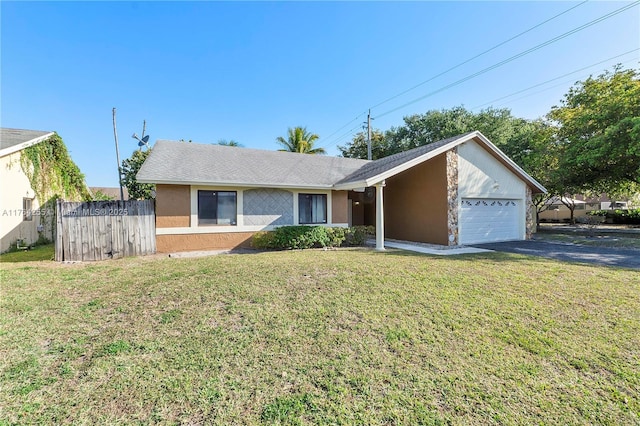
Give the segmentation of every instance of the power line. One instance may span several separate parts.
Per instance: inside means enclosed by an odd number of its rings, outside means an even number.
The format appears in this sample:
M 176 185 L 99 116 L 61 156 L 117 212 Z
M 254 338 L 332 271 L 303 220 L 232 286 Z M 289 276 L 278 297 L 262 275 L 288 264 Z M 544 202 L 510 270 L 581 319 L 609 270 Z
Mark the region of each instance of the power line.
M 376 116 L 376 118 L 382 117 L 405 107 L 413 104 L 443 91 L 486 73 L 487 72 L 497 68 L 549 45 L 567 37 L 623 12 L 639 4 L 640 0 L 638 0 L 628 5 L 624 6 L 598 18 L 544 42 L 495 64 L 440 88 L 429 93 Z
M 516 95 L 541 86 L 568 76 L 585 70 L 609 61 L 629 54 L 640 50 L 640 48 L 636 48 L 621 54 L 609 58 L 562 75 L 546 81 L 512 93 L 474 107 L 469 110 L 473 110 Z M 504 105 L 551 89 L 572 82 L 570 81 L 565 81 L 557 85 L 551 86 L 539 91 L 534 92 L 501 104 Z M 357 126 L 338 137 L 334 143 L 322 147 L 326 148 L 335 145 L 343 138 L 348 135 L 355 136 L 354 130 L 358 129 L 359 126 Z M 622 62 L 624 64 L 635 61 L 636 58 Z
M 430 78 L 399 93 L 372 106 L 371 108 L 375 108 L 401 96 L 419 87 L 468 63 L 516 39 L 525 34 L 526 34 L 555 19 L 588 2 L 590 0 L 586 0 L 582 2 L 526 30 L 492 47 L 458 64 Z
M 536 91 L 520 97 L 503 103 L 499 105 L 499 106 L 508 104 L 534 95 L 554 88 L 562 86 L 568 83 L 571 83 L 575 80 L 571 79 L 572 80 L 566 80 L 560 83 L 546 88 L 541 90 Z M 625 64 L 629 62 L 635 62 L 637 59 L 630 59 L 621 63 Z M 522 92 L 522 91 L 510 95 L 506 96 L 506 98 Z M 554 80 L 550 80 L 544 83 L 547 83 Z M 479 107 L 474 107 L 473 109 L 477 108 Z M 528 88 L 530 89 L 534 87 Z M 485 105 L 487 104 L 482 104 Z
M 339 136 L 335 137 L 333 141 L 330 143 L 325 143 L 322 147 L 326 149 L 327 148 L 335 145 L 340 142 L 340 140 L 347 136 L 355 134 L 353 132 L 358 129 L 362 127 L 359 123 L 358 125 L 343 133 Z
M 375 108 L 401 96 L 425 84 L 478 58 L 516 39 L 525 34 L 530 32 L 555 19 L 588 2 L 590 0 L 586 0 L 576 5 L 571 7 L 560 13 L 555 15 L 536 25 L 478 54 L 420 83 L 402 92 L 372 106 L 371 108 Z M 322 147 L 326 148 L 338 143 L 330 139 L 352 123 L 365 115 L 367 111 L 365 111 L 339 128 L 323 139 L 327 141 Z M 336 138 L 341 139 L 343 135 Z
M 640 50 L 640 48 L 636 48 L 626 52 L 595 63 L 562 75 L 526 88 L 501 97 L 494 99 L 490 101 L 474 107 L 470 109 L 473 110 L 493 103 L 516 95 L 546 84 L 563 78 L 568 76 L 585 70 L 612 60 L 629 54 Z
M 366 111 L 357 116 L 353 119 L 346 123 L 346 124 L 339 128 L 328 136 L 325 138 L 328 140 L 334 135 L 336 134 L 353 122 L 357 120 L 361 117 L 366 114 Z

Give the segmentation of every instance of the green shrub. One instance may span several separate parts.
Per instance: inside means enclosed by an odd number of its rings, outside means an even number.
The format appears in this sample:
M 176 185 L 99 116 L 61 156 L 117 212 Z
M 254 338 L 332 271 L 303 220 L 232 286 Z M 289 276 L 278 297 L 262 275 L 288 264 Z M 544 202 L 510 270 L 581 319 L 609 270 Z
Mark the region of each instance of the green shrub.
M 252 246 L 261 249 L 265 249 L 274 248 L 274 233 L 269 231 L 261 231 L 255 233 L 252 238 Z
M 283 226 L 277 228 L 272 231 L 262 231 L 254 234 L 252 242 L 253 247 L 261 249 L 299 249 L 325 247 L 354 246 L 359 246 L 364 245 L 368 236 L 374 232 L 372 227 L 367 227 L 361 226 L 348 228 L 338 227 L 331 228 L 320 226 Z
M 597 210 L 588 212 L 589 215 L 598 216 L 602 216 L 609 220 L 615 224 L 640 224 L 640 209 L 617 209 L 613 210 Z
M 346 239 L 344 245 L 351 246 L 364 246 L 366 242 L 367 238 L 371 237 L 375 235 L 375 227 L 371 226 L 356 226 L 354 227 L 346 228 L 346 233 L 345 235 Z

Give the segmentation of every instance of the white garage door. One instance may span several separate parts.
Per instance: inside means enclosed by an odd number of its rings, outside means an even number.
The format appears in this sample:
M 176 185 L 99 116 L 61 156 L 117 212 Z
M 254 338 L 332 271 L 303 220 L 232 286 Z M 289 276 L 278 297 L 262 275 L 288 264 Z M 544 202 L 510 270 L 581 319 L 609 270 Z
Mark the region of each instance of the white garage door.
M 520 218 L 521 212 L 519 200 L 497 199 L 478 199 L 464 198 L 462 200 L 459 221 L 460 230 L 459 235 L 460 244 L 472 244 L 488 242 L 515 240 L 521 239 L 520 232 Z

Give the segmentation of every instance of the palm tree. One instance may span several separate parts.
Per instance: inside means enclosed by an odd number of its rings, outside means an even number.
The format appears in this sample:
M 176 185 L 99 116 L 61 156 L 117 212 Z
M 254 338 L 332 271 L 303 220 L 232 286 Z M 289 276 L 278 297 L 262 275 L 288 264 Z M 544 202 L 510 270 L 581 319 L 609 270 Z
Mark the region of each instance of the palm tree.
M 318 135 L 309 133 L 305 127 L 296 127 L 294 128 L 288 128 L 288 132 L 287 139 L 280 137 L 276 138 L 276 142 L 284 148 L 278 150 L 283 151 L 312 154 L 326 154 L 325 148 L 313 148 L 314 143 L 319 137 Z

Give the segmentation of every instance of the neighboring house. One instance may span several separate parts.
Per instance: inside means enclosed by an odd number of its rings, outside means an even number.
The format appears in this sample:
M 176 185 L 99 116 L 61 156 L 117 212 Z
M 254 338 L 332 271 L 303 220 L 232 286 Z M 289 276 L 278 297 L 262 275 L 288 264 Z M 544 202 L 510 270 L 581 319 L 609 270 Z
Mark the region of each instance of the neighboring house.
M 558 196 L 553 197 L 546 202 L 547 209 L 538 214 L 540 222 L 569 222 L 571 217 L 571 212 L 566 204 L 574 205 L 574 219 L 579 220 L 584 217 L 591 211 L 623 208 L 628 208 L 628 203 L 624 201 L 612 201 L 606 194 L 602 194 L 599 198 L 590 198 L 580 195 L 576 195 L 575 198 L 562 197 L 562 201 Z
M 158 252 L 232 248 L 248 244 L 255 232 L 280 226 L 304 224 L 329 226 L 372 225 L 376 226 L 376 247 L 384 250 L 384 237 L 388 238 L 453 246 L 494 241 L 527 239 L 535 227 L 531 194 L 546 192 L 543 186 L 526 173 L 479 132 L 472 132 L 373 161 L 315 155 L 166 141 L 158 141 L 137 175 L 138 182 L 156 184 L 156 220 Z
M 109 199 L 119 201 L 121 198 L 120 191 L 120 187 L 89 187 L 89 191 L 90 191 L 92 195 L 96 196 L 97 194 L 101 194 L 109 198 Z M 128 191 L 126 187 L 123 187 L 123 195 L 125 201 L 129 199 Z
M 42 200 L 38 200 L 29 180 L 22 168 L 21 161 L 22 150 L 28 147 L 39 143 L 54 135 L 54 132 L 0 128 L 0 253 L 6 251 L 19 240 L 26 244 L 31 244 L 37 241 L 41 232 L 45 232 L 43 215 L 47 213 L 54 214 L 40 209 Z M 49 226 L 45 231 L 50 234 L 51 230 Z M 51 240 L 52 235 L 44 235 Z

